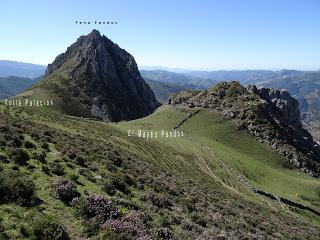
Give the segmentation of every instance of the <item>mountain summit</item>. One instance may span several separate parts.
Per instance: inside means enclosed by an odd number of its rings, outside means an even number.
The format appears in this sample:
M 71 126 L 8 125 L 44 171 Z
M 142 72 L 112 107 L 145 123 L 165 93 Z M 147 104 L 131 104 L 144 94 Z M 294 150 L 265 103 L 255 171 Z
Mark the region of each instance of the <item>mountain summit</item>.
M 82 36 L 63 53 L 56 57 L 53 63 L 48 64 L 45 75 L 45 79 L 33 88 L 34 91 L 43 90 L 51 96 L 58 97 L 56 102 L 58 109 L 67 114 L 86 117 L 98 117 L 108 121 L 116 121 L 136 119 L 152 113 L 159 105 L 151 89 L 144 81 L 140 74 L 136 63 L 133 56 L 120 47 L 105 36 L 100 35 L 99 31 L 94 30 L 86 36 Z
M 238 82 L 235 81 L 231 82 L 220 82 L 212 88 L 202 91 L 193 90 L 180 92 L 171 96 L 167 102 L 171 105 L 178 105 L 189 108 L 207 108 L 222 113 L 226 119 L 228 119 L 235 123 L 239 129 L 246 131 L 260 142 L 266 143 L 288 160 L 289 165 L 297 167 L 311 175 L 319 177 L 320 173 L 320 146 L 314 142 L 310 133 L 302 127 L 300 120 L 300 112 L 298 106 L 298 101 L 294 98 L 285 90 L 262 88 L 258 88 L 254 85 L 250 85 L 246 88 Z

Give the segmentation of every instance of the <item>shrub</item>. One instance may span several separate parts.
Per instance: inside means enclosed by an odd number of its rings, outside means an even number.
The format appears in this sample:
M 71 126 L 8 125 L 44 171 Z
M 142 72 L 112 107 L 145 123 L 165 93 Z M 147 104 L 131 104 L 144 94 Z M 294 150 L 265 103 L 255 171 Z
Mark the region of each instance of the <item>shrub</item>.
M 9 161 L 6 155 L 5 155 L 1 153 L 0 154 L 0 162 L 8 163 Z
M 114 185 L 108 182 L 107 182 L 105 183 L 104 183 L 103 187 L 102 187 L 105 192 L 109 195 L 112 196 L 116 194 L 116 190 Z
M 77 186 L 75 182 L 66 179 L 62 179 L 57 182 L 56 182 L 54 186 L 58 197 L 59 197 L 60 200 L 67 204 L 68 204 L 75 198 L 80 196 L 80 194 L 77 190 Z
M 27 162 L 30 158 L 29 154 L 28 153 L 25 149 L 17 148 L 13 148 L 11 152 L 11 156 L 15 163 L 20 164 L 18 165 L 23 165 L 27 164 Z
M 33 228 L 33 234 L 36 240 L 42 240 L 46 239 L 55 240 L 68 240 L 69 238 L 68 234 L 63 226 L 58 223 L 58 220 L 50 216 L 43 216 L 34 223 Z
M 108 153 L 108 159 L 111 160 L 111 161 L 115 166 L 120 167 L 121 167 L 122 163 L 123 165 L 123 160 L 120 158 L 118 154 L 112 153 Z
M 165 213 L 164 214 L 160 216 L 159 221 L 160 225 L 163 227 L 170 227 L 172 224 L 173 220 L 171 216 L 169 214 Z
M 135 186 L 136 185 L 136 181 L 133 177 L 133 176 L 129 174 L 125 174 L 124 177 L 124 181 L 130 186 Z
M 168 228 L 159 228 L 157 232 L 157 236 L 159 239 L 168 240 L 174 239 L 174 238 L 171 232 Z
M 32 139 L 36 140 L 37 142 L 40 138 L 40 137 L 38 133 L 36 133 L 32 132 L 31 135 Z
M 22 142 L 23 136 L 21 135 L 22 136 L 17 135 L 13 135 L 15 136 L 12 136 L 12 146 L 16 147 L 20 147 L 22 146 Z
M 124 193 L 125 194 L 129 194 L 130 192 L 130 190 L 124 179 L 120 176 L 114 176 L 111 180 L 111 184 L 118 190 Z
M 87 170 L 88 169 L 82 168 L 79 169 L 79 174 L 83 176 L 86 176 Z
M 72 149 L 70 149 L 67 153 L 67 154 L 70 159 L 75 159 L 77 155 L 76 152 L 76 150 Z
M 46 161 L 46 156 L 47 156 L 45 151 L 39 151 L 41 152 L 37 152 L 35 158 L 42 163 L 45 163 Z
M 76 182 L 78 181 L 79 177 L 79 175 L 75 173 L 71 173 L 69 176 L 70 179 Z
M 106 237 L 108 236 L 112 233 L 116 233 L 118 237 L 117 239 L 151 239 L 142 221 L 138 212 L 134 211 L 132 211 L 123 217 L 119 219 L 108 219 L 102 227 L 105 231 L 105 235 L 106 234 L 104 239 L 110 239 Z
M 27 205 L 31 203 L 35 198 L 35 186 L 32 181 L 25 176 L 18 172 L 11 170 L 6 170 L 0 173 L 0 201 L 5 202 L 15 202 L 18 204 L 23 205 Z
M 29 149 L 36 148 L 36 146 L 31 142 L 27 140 L 24 142 L 24 144 L 25 148 Z
M 95 194 L 93 194 L 85 197 L 75 198 L 71 203 L 71 205 L 76 208 L 77 213 L 86 219 L 90 219 L 94 218 L 97 222 L 103 223 L 106 220 L 110 218 L 117 218 L 121 215 L 120 214 L 118 209 L 114 207 L 111 201 L 107 200 L 101 195 Z
M 191 215 L 191 220 L 195 223 L 203 227 L 206 227 L 207 223 L 205 217 L 205 215 L 202 215 L 198 213 L 195 213 Z
M 43 142 L 41 145 L 42 148 L 46 150 L 49 150 L 49 144 L 47 142 Z
M 154 205 L 160 208 L 165 208 L 169 209 L 174 205 L 171 202 L 171 201 L 161 194 L 153 193 L 151 192 L 147 194 L 146 198 Z
M 77 156 L 76 158 L 76 162 L 79 166 L 86 167 L 87 165 L 87 160 L 82 156 Z M 70 155 L 69 157 L 71 158 Z
M 29 232 L 26 226 L 24 225 L 20 225 L 19 230 L 22 236 L 26 238 L 30 236 Z
M 50 175 L 50 170 L 48 166 L 46 165 L 42 165 L 42 171 L 48 175 Z
M 49 164 L 49 166 L 50 172 L 56 175 L 60 176 L 65 175 L 65 171 L 63 166 L 64 165 L 60 164 L 57 160 Z

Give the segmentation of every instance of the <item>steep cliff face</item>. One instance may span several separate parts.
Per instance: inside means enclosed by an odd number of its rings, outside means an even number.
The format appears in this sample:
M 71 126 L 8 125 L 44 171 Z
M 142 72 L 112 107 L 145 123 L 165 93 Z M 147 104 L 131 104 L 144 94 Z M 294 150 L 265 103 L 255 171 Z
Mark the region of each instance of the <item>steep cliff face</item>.
M 315 176 L 319 176 L 320 170 L 320 146 L 314 142 L 310 133 L 303 128 L 300 121 L 300 112 L 298 106 L 298 101 L 291 96 L 286 90 L 259 88 L 253 85 L 246 87 L 242 86 L 239 82 L 221 82 L 213 88 L 203 91 L 187 91 L 172 95 L 167 102 L 172 105 L 180 105 L 191 108 L 193 107 L 208 108 L 221 112 L 227 119 L 231 119 L 239 128 L 245 130 L 261 142 L 266 143 L 285 157 L 286 157 L 291 166 L 297 167 Z
M 46 70 L 46 84 L 39 84 L 50 90 L 50 80 L 54 74 L 54 80 L 62 76 L 65 80 L 58 83 L 60 89 L 61 85 L 65 85 L 67 90 L 66 95 L 81 104 L 81 108 L 86 112 L 85 116 L 90 115 L 98 117 L 108 121 L 117 121 L 135 119 L 145 116 L 153 112 L 159 105 L 151 89 L 144 81 L 140 74 L 136 63 L 132 55 L 122 49 L 105 36 L 101 36 L 98 31 L 94 30 L 86 36 L 82 36 L 63 53 L 58 56 L 52 64 L 49 64 Z M 72 112 L 71 114 L 78 115 L 82 115 Z M 64 102 L 69 101 L 66 98 Z M 69 109 L 63 108 L 67 111 Z

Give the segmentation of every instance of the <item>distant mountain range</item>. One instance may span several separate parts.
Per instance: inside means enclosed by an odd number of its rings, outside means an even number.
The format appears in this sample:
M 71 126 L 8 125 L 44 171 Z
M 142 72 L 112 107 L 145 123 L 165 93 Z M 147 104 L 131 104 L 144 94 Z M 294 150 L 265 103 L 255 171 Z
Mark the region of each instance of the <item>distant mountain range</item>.
M 200 77 L 188 75 L 187 74 L 172 72 L 164 70 L 150 70 L 152 71 L 141 70 L 141 75 L 145 78 L 155 81 L 163 83 L 167 83 L 176 84 L 189 89 L 195 89 L 202 90 L 215 84 L 216 82 L 215 80 L 209 79 L 205 79 Z
M 4 77 L 13 76 L 31 78 L 35 78 L 40 76 L 44 74 L 46 66 L 42 65 L 38 65 L 29 63 L 19 62 L 14 61 L 0 60 L 0 77 Z
M 166 84 L 169 83 L 175 83 L 186 89 L 203 89 L 208 88 L 221 81 L 239 81 L 244 85 L 254 84 L 261 87 L 287 89 L 299 102 L 299 106 L 301 113 L 301 117 L 303 122 L 318 140 L 320 139 L 320 71 L 308 71 L 286 70 L 273 71 L 267 70 L 236 70 L 228 71 L 224 70 L 216 71 L 185 71 L 185 73 L 179 73 L 162 70 L 143 70 L 141 73 L 143 77 Z M 166 95 L 170 95 L 175 92 L 173 90 L 170 94 L 169 91 Z M 165 87 L 160 91 L 169 90 L 169 89 Z M 157 90 L 156 88 L 155 94 L 157 97 Z
M 208 71 L 200 71 L 177 69 L 169 69 L 172 71 L 164 70 L 170 68 L 163 68 L 154 70 L 154 67 L 143 67 L 140 71 L 141 75 L 150 86 L 159 102 L 166 102 L 169 96 L 174 93 L 184 90 L 194 89 L 201 90 L 209 88 L 221 81 L 231 81 L 235 80 L 239 81 L 244 85 L 254 84 L 262 87 L 287 89 L 299 102 L 299 107 L 301 111 L 301 117 L 303 122 L 318 140 L 320 139 L 320 71 L 308 71 L 286 70 L 273 71 L 269 70 L 230 70 Z M 45 74 L 45 66 L 11 61 L 0 60 L 0 99 L 15 95 L 29 88 L 42 78 L 38 76 Z

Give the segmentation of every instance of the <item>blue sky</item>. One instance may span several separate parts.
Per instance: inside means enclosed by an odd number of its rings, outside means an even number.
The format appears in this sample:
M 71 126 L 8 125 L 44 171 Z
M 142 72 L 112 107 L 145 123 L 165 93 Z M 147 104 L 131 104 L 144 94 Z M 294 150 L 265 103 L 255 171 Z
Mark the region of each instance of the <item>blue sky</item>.
M 80 36 L 88 33 L 95 28 L 132 54 L 140 66 L 159 66 L 196 69 L 280 69 L 284 68 L 295 69 L 320 69 L 320 1 L 316 0 L 205 0 L 116 0 L 112 1 L 86 0 L 71 1 L 63 0 L 48 1 L 32 0 L 25 1 L 9 0 L 0 0 L 0 22 L 1 30 L 0 59 L 16 60 L 41 64 L 52 62 L 57 55 L 62 52 Z M 118 25 L 75 25 L 76 20 L 82 21 L 111 20 L 117 21 Z

